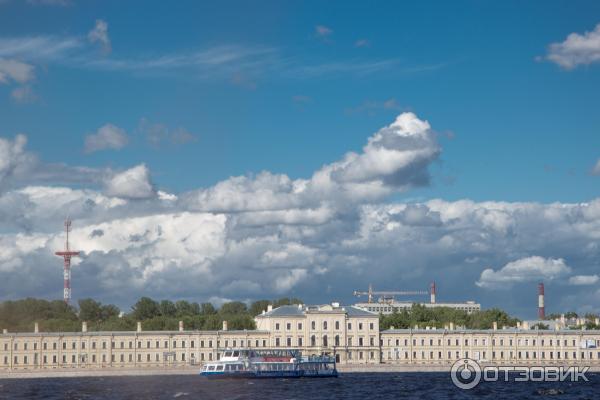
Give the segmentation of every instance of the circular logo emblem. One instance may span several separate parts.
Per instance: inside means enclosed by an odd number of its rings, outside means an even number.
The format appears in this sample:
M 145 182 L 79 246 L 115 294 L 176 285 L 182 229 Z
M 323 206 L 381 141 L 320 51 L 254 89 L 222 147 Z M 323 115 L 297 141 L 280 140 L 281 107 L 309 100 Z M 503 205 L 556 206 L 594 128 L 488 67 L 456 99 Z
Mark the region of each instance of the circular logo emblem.
M 466 358 L 457 360 L 452 366 L 451 371 L 451 377 L 453 384 L 459 388 L 467 390 L 476 387 L 480 382 L 482 373 L 481 368 L 475 360 Z

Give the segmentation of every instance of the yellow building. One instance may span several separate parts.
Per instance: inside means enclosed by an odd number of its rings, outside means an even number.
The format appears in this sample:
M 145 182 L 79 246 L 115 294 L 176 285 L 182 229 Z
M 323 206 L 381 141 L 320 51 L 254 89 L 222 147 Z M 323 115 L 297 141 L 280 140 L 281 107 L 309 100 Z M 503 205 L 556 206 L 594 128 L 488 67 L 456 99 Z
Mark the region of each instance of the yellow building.
M 329 305 L 312 306 L 298 305 L 284 306 L 268 310 L 255 318 L 257 329 L 270 332 L 270 345 L 275 348 L 284 347 L 301 348 L 304 354 L 318 354 L 327 353 L 335 356 L 338 363 L 379 363 L 380 352 L 379 339 L 379 315 L 353 306 L 340 306 L 337 302 Z
M 286 348 L 301 349 L 303 354 L 332 354 L 340 364 L 359 365 L 387 364 L 392 365 L 450 365 L 460 358 L 470 358 L 485 363 L 512 365 L 526 364 L 535 365 L 569 364 L 600 365 L 600 331 L 559 329 L 553 330 L 530 330 L 528 326 L 504 329 L 474 330 L 454 329 L 453 323 L 446 329 L 391 329 L 380 332 L 378 315 L 360 308 L 333 303 L 319 306 L 292 305 L 266 310 L 255 318 L 257 330 L 228 330 L 226 321 L 220 331 L 186 331 L 181 322 L 178 331 L 143 331 L 140 322 L 136 331 L 110 332 L 89 332 L 84 321 L 81 332 L 59 333 L 40 333 L 36 325 L 31 333 L 10 333 L 5 330 L 0 337 L 0 370 L 133 368 L 154 367 L 179 367 L 202 364 L 219 358 L 221 351 L 228 348 Z
M 470 358 L 483 363 L 492 363 L 496 365 L 518 365 L 522 364 L 543 365 L 580 363 L 587 364 L 600 364 L 600 331 L 572 330 L 536 330 L 510 328 L 506 329 L 472 330 L 437 329 L 392 329 L 381 332 L 382 362 L 388 364 L 451 364 L 462 358 Z

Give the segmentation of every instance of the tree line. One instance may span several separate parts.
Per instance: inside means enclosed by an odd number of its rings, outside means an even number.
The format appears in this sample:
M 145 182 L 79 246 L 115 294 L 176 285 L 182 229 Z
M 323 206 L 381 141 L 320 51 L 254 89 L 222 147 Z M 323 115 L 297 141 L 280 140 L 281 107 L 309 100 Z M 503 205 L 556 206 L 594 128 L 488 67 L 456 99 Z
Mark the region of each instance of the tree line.
M 421 328 L 430 327 L 443 328 L 452 322 L 457 327 L 463 327 L 469 329 L 491 329 L 493 326 L 493 322 L 497 322 L 499 330 L 503 326 L 515 327 L 519 320 L 510 316 L 509 314 L 502 310 L 497 308 L 473 312 L 470 314 L 465 311 L 446 307 L 429 308 L 423 305 L 417 304 L 413 304 L 411 308 L 407 309 L 387 315 L 380 315 L 380 330 L 388 329 L 392 326 L 397 329 L 402 329 L 413 328 L 417 325 Z
M 114 304 L 105 304 L 89 298 L 79 300 L 77 306 L 67 305 L 61 300 L 47 300 L 31 298 L 0 303 L 0 328 L 7 329 L 11 332 L 32 332 L 34 323 L 38 321 L 40 332 L 68 332 L 81 330 L 81 322 L 87 322 L 89 331 L 129 331 L 137 329 L 137 321 L 142 322 L 143 330 L 177 330 L 179 321 L 183 321 L 185 329 L 210 330 L 222 329 L 223 321 L 228 321 L 228 329 L 255 329 L 254 317 L 271 305 L 275 308 L 283 305 L 302 304 L 302 300 L 295 298 L 282 298 L 275 300 L 259 300 L 248 304 L 237 301 L 227 302 L 218 307 L 209 302 L 200 303 L 181 300 L 174 302 L 170 300 L 157 301 L 148 297 L 141 297 L 128 312 L 123 312 Z
M 148 297 L 141 297 L 127 312 L 123 312 L 115 305 L 102 303 L 89 298 L 79 300 L 77 306 L 67 305 L 61 300 L 52 301 L 30 298 L 0 303 L 0 328 L 7 329 L 12 332 L 23 332 L 32 331 L 34 322 L 38 322 L 41 332 L 80 331 L 82 321 L 87 322 L 89 331 L 131 331 L 136 329 L 139 320 L 145 330 L 178 330 L 178 321 L 183 321 L 186 330 L 217 330 L 222 328 L 223 321 L 228 321 L 228 329 L 255 329 L 254 317 L 260 314 L 271 305 L 275 308 L 283 305 L 304 304 L 299 298 L 283 298 L 275 300 L 259 300 L 248 304 L 238 301 L 227 302 L 218 307 L 209 302 L 200 303 L 184 301 L 156 300 Z M 423 305 L 413 304 L 411 309 L 380 316 L 380 330 L 395 328 L 414 328 L 417 324 L 421 329 L 427 326 L 441 328 L 452 323 L 457 327 L 464 327 L 468 329 L 490 329 L 496 321 L 499 328 L 503 326 L 515 326 L 519 320 L 497 308 L 479 311 L 469 314 L 465 311 L 444 307 L 428 308 Z

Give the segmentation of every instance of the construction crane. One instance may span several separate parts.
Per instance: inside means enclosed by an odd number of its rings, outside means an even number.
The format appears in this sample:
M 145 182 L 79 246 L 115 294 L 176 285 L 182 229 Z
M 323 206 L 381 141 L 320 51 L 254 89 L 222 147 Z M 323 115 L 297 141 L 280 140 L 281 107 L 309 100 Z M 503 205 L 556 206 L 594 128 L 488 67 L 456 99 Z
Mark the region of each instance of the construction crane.
M 354 290 L 353 295 L 358 297 L 366 295 L 368 296 L 368 303 L 373 303 L 373 296 L 380 296 L 378 301 L 381 303 L 389 303 L 394 301 L 394 296 L 401 296 L 422 295 L 426 295 L 431 294 L 427 291 L 418 290 L 414 291 L 374 291 L 372 286 L 370 283 L 368 291 L 360 291 Z

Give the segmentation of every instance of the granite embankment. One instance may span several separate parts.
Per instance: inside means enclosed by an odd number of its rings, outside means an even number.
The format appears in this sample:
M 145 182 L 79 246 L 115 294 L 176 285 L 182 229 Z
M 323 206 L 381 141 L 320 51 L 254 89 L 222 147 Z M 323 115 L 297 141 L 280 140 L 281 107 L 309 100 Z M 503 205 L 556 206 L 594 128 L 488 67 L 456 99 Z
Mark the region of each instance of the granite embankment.
M 177 375 L 194 375 L 199 373 L 199 367 L 186 367 L 137 368 L 113 368 L 91 369 L 52 369 L 32 370 L 0 371 L 0 379 L 31 378 L 54 378 L 77 377 L 142 376 Z M 436 365 L 418 364 L 404 364 L 400 365 L 384 364 L 380 364 L 372 365 L 365 364 L 361 365 L 338 365 L 338 371 L 341 373 L 383 373 L 406 372 L 449 372 L 452 365 L 440 364 Z M 600 372 L 600 365 L 589 366 L 589 372 Z M 585 364 L 578 364 L 579 367 L 585 367 Z

